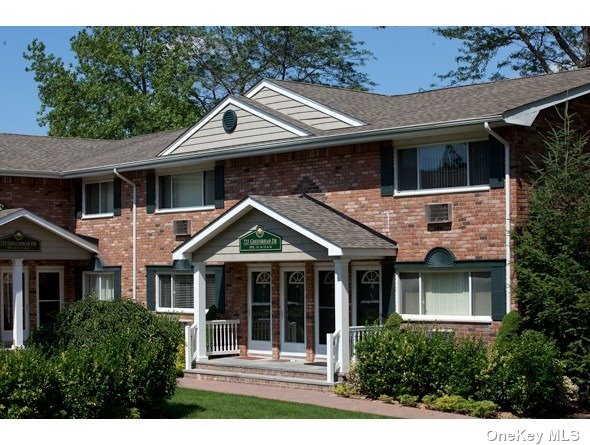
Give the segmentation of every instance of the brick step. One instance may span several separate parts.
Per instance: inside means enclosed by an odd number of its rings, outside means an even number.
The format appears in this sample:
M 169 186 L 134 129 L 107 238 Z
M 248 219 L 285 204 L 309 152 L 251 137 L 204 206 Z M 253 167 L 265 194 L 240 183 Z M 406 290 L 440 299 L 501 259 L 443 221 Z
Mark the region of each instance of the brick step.
M 317 391 L 332 392 L 334 385 L 329 383 L 325 380 L 312 379 L 288 376 L 257 374 L 245 372 L 203 369 L 184 370 L 184 376 L 201 380 L 208 380 L 241 383 L 287 388 L 313 390 Z
M 287 366 L 283 367 L 279 366 L 267 367 L 245 364 L 241 365 L 230 365 L 217 363 L 213 360 L 208 362 L 198 362 L 194 365 L 196 370 L 204 370 L 212 372 L 219 371 L 253 375 L 290 377 L 311 380 L 326 381 L 326 367 L 307 365 L 314 368 L 308 371 L 296 370 L 291 369 Z

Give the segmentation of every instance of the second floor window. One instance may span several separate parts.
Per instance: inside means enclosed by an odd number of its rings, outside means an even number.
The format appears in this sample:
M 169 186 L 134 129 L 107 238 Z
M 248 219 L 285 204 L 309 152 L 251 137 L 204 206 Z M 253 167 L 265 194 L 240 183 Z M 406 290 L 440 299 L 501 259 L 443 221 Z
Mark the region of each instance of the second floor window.
M 215 205 L 215 184 L 214 171 L 199 171 L 187 173 L 162 175 L 158 176 L 158 209 L 162 210 L 169 209 L 194 208 L 198 207 L 211 206 Z
M 84 215 L 96 215 L 113 214 L 114 208 L 114 186 L 113 181 L 105 181 L 101 182 L 89 183 L 84 184 Z
M 406 191 L 486 185 L 490 183 L 491 170 L 489 141 L 442 144 L 397 150 L 397 191 Z

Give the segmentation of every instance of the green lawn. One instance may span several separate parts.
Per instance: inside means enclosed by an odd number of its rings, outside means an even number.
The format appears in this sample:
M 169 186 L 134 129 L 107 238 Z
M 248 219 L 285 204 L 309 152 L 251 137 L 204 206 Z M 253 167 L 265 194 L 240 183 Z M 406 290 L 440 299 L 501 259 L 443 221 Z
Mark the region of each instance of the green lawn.
M 254 397 L 220 393 L 182 388 L 177 388 L 174 396 L 168 401 L 164 403 L 156 417 L 167 418 L 193 419 L 197 418 L 206 419 L 222 418 L 231 419 L 257 419 L 268 418 L 277 419 L 281 418 L 312 419 L 316 418 L 327 419 L 347 419 L 351 418 L 368 419 L 386 418 L 381 416 L 363 413 L 335 409 L 306 404 L 279 401 Z

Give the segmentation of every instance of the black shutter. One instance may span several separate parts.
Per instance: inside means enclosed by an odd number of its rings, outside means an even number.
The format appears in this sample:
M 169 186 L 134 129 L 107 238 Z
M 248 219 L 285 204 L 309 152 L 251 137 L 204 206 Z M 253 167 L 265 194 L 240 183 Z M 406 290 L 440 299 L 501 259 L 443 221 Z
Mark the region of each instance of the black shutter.
M 501 321 L 507 312 L 506 303 L 506 272 L 505 265 L 500 265 L 496 266 L 492 266 L 491 271 L 492 316 L 492 320 Z
M 156 181 L 155 172 L 150 171 L 146 173 L 146 213 L 151 214 L 155 213 L 156 205 Z
M 73 182 L 74 196 L 75 218 L 82 219 L 82 195 L 83 191 L 82 186 L 82 179 L 74 179 Z
M 395 312 L 396 308 L 395 307 L 395 274 L 394 261 L 390 260 L 382 261 L 381 269 L 382 275 L 382 314 L 384 321 L 388 318 L 391 313 Z
M 121 268 L 119 267 L 115 267 L 111 270 L 113 270 L 113 280 L 114 296 L 114 300 L 121 300 Z
M 120 178 L 116 177 L 115 176 L 113 183 L 113 210 L 114 216 L 120 216 L 121 214 L 121 184 L 122 182 Z
M 504 157 L 505 148 L 503 144 L 494 137 L 490 135 L 489 139 L 490 145 L 489 149 L 490 157 L 490 188 L 500 188 L 504 186 L 504 177 L 505 173 L 504 162 Z
M 155 270 L 148 268 L 146 276 L 147 281 L 146 284 L 146 300 L 147 308 L 151 310 L 155 310 L 156 306 L 156 274 Z
M 215 266 L 214 269 L 215 276 L 216 302 L 217 312 L 221 313 L 225 311 L 225 291 L 224 274 L 224 270 L 223 266 Z
M 394 190 L 394 158 L 393 160 L 394 152 L 392 145 L 382 145 L 380 148 L 380 165 L 381 187 L 381 196 L 393 196 Z
M 215 183 L 215 208 L 224 208 L 224 165 L 219 165 L 215 167 L 214 175 Z
M 83 268 L 80 266 L 73 266 L 74 278 L 74 293 L 75 301 L 80 301 L 83 297 Z

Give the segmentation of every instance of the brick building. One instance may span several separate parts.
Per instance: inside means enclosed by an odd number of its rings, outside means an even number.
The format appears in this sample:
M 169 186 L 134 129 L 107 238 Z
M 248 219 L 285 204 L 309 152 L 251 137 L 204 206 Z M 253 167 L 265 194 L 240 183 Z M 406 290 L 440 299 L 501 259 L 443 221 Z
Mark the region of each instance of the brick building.
M 542 136 L 559 118 L 557 109 L 566 103 L 583 131 L 590 128 L 590 68 L 571 72 L 393 96 L 276 80 L 264 80 L 242 96 L 229 96 L 192 127 L 115 141 L 58 138 L 0 134 L 0 277 L 0 318 L 2 341 L 21 345 L 31 331 L 66 303 L 91 293 L 102 299 L 133 298 L 158 312 L 179 314 L 183 321 L 205 327 L 205 310 L 215 304 L 219 323 L 195 331 L 194 356 L 198 361 L 217 352 L 305 357 L 309 362 L 325 356 L 332 340 L 343 371 L 348 365 L 350 341 L 334 341 L 328 334 L 348 336 L 396 311 L 408 322 L 425 323 L 439 328 L 494 337 L 500 320 L 513 305 L 510 230 L 525 214 L 531 161 L 543 151 Z

